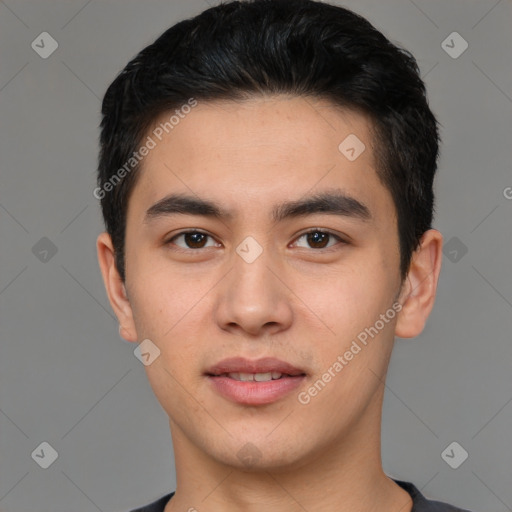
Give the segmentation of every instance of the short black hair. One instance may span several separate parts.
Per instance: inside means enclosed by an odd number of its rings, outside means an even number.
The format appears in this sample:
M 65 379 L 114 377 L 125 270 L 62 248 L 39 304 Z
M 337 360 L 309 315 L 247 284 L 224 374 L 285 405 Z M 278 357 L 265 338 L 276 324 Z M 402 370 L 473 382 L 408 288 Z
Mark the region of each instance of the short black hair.
M 400 249 L 400 273 L 403 281 L 407 275 L 412 255 L 425 231 L 431 228 L 434 209 L 433 183 L 439 151 L 438 123 L 428 104 L 425 87 L 415 58 L 406 50 L 392 43 L 365 18 L 345 8 L 313 0 L 249 0 L 225 2 L 207 9 L 198 15 L 175 24 L 131 60 L 110 85 L 103 99 L 97 188 L 94 195 L 100 199 L 103 217 L 114 246 L 116 266 L 121 278 L 125 282 L 125 237 L 128 200 L 140 173 L 140 163 L 127 170 L 126 164 L 141 145 L 149 129 L 161 115 L 194 101 L 234 100 L 241 101 L 262 95 L 283 94 L 328 100 L 334 105 L 367 115 L 371 121 L 379 178 L 391 194 L 396 208 Z

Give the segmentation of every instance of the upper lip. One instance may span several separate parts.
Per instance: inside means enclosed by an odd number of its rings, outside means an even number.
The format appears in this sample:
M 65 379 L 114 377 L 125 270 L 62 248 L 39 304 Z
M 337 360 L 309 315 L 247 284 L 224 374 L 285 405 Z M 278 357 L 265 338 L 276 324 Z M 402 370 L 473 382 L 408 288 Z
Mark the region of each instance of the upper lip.
M 208 369 L 206 373 L 209 375 L 219 375 L 227 373 L 267 373 L 272 371 L 290 375 L 305 375 L 305 372 L 284 361 L 270 357 L 263 358 L 256 360 L 251 360 L 241 357 L 235 357 L 222 360 Z

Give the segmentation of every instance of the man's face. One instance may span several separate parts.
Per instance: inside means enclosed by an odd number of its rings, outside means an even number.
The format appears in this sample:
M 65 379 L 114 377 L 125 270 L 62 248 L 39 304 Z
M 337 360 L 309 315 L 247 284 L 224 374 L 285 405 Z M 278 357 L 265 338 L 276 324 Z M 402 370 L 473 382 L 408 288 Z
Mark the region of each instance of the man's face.
M 148 338 L 160 349 L 160 355 L 146 370 L 152 388 L 170 418 L 173 434 L 222 462 L 242 467 L 244 453 L 249 451 L 256 466 L 281 468 L 304 464 L 332 446 L 347 450 L 355 436 L 376 436 L 382 385 L 392 347 L 396 317 L 377 322 L 391 307 L 400 290 L 398 229 L 391 195 L 377 177 L 368 121 L 360 115 L 336 110 L 326 102 L 280 96 L 241 103 L 200 103 L 144 158 L 141 176 L 129 200 L 126 237 L 126 288 L 138 342 Z M 212 365 L 232 356 L 255 360 L 269 356 L 287 362 L 305 373 L 293 390 L 275 399 L 253 397 L 236 401 L 221 393 L 207 374 Z M 274 219 L 275 208 L 285 202 L 303 201 L 326 192 L 345 194 L 367 207 L 366 217 L 349 202 L 345 212 L 325 211 Z M 231 216 L 219 218 L 188 213 L 146 215 L 147 210 L 170 194 L 180 194 L 215 203 Z M 353 160 L 358 151 L 353 134 L 365 144 L 365 150 Z M 358 335 L 373 326 L 365 346 Z M 198 231 L 202 234 L 182 235 L 187 231 Z M 341 151 L 338 146 L 351 134 Z M 352 348 L 353 358 L 343 357 Z

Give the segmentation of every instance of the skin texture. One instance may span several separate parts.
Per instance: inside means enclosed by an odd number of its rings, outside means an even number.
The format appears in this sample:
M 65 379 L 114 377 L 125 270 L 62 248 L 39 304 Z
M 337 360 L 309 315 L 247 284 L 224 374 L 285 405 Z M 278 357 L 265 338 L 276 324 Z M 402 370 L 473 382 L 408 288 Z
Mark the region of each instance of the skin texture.
M 433 307 L 441 263 L 442 235 L 435 229 L 425 232 L 402 287 L 399 272 L 399 245 L 395 209 L 391 196 L 376 175 L 369 121 L 362 115 L 334 108 L 325 101 L 286 96 L 273 96 L 241 102 L 201 102 L 145 157 L 140 178 L 129 200 L 126 236 L 126 287 L 115 268 L 111 238 L 104 232 L 97 239 L 98 258 L 108 297 L 121 326 L 120 335 L 134 343 L 148 338 L 160 348 L 161 355 L 145 369 L 155 395 L 168 414 L 175 455 L 177 490 L 165 511 L 207 510 L 211 512 L 250 511 L 378 511 L 411 512 L 411 497 L 383 473 L 380 454 L 381 415 L 385 376 L 395 336 L 406 338 L 420 334 Z M 308 374 L 304 386 L 276 402 L 262 406 L 241 405 L 226 400 L 209 386 L 204 371 L 226 357 L 241 356 L 251 359 L 272 356 L 289 362 Z M 270 213 L 275 204 L 332 189 L 342 190 L 369 206 L 372 221 L 319 213 L 273 223 Z M 176 215 L 143 222 L 146 209 L 166 195 L 179 192 L 217 201 L 234 215 L 222 220 L 190 215 Z M 317 381 L 366 327 L 372 326 L 398 299 L 403 309 L 305 406 L 296 396 Z M 356 134 L 367 149 L 352 163 L 337 148 L 349 134 Z M 254 262 L 246 263 L 235 250 L 246 236 L 252 236 L 264 250 Z M 196 248 L 182 236 L 165 245 L 173 236 L 192 227 L 210 235 Z M 332 232 L 348 243 L 331 238 L 316 246 L 303 234 L 312 227 Z M 249 468 L 237 454 L 249 442 L 257 455 Z

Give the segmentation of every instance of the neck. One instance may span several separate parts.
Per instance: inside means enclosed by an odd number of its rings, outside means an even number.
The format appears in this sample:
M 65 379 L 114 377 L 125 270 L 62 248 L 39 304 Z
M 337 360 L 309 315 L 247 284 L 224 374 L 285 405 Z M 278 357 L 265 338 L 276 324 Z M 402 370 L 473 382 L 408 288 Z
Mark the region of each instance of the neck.
M 204 510 L 211 512 L 259 512 L 266 509 L 270 512 L 355 512 L 375 512 L 383 510 L 394 510 L 402 512 L 411 512 L 412 502 L 410 495 L 389 478 L 382 470 L 380 451 L 380 424 L 382 397 L 376 396 L 377 405 L 368 409 L 356 425 L 351 425 L 336 442 L 303 457 L 298 461 L 284 465 L 271 465 L 250 470 L 220 462 L 191 441 L 178 426 L 170 420 L 174 450 L 177 480 L 177 488 L 175 494 L 166 507 L 165 512 Z

